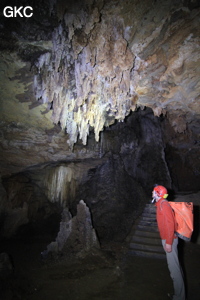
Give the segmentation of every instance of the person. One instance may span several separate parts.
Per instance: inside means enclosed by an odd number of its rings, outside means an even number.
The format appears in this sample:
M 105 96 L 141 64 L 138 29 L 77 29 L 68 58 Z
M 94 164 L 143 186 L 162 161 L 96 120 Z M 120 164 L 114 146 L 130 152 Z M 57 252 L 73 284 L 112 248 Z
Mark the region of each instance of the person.
M 168 294 L 169 297 L 174 300 L 185 300 L 185 288 L 182 269 L 179 262 L 178 253 L 178 238 L 175 234 L 176 224 L 174 214 L 172 209 L 170 205 L 166 199 L 168 195 L 168 191 L 165 187 L 160 185 L 156 185 L 153 190 L 152 195 L 153 199 L 152 202 L 155 202 L 156 210 L 156 216 L 158 228 L 162 242 L 163 247 L 166 254 L 167 261 L 168 267 L 173 283 L 174 290 L 174 294 L 172 297 Z

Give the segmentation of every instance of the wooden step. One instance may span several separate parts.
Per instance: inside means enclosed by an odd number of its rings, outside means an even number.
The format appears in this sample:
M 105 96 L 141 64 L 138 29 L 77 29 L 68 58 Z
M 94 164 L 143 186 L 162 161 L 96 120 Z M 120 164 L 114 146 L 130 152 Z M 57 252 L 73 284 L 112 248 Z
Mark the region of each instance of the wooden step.
M 151 226 L 139 224 L 137 225 L 137 229 L 138 229 L 148 232 L 158 232 L 158 227 L 156 226 Z
M 160 259 L 166 259 L 166 257 L 165 253 L 158 253 L 146 251 L 136 250 L 131 249 L 131 250 L 128 251 L 128 254 L 138 256 L 151 258 Z
M 153 218 L 157 219 L 156 218 L 156 214 L 152 213 L 144 212 L 142 213 L 142 217 Z
M 149 244 L 139 243 L 131 242 L 130 245 L 130 249 L 137 250 L 148 251 L 153 252 L 157 252 L 164 253 L 164 252 L 163 248 L 161 244 L 159 245 L 155 245 Z
M 146 216 L 142 216 L 142 220 L 145 220 L 155 222 L 157 223 L 156 217 L 152 216 L 153 217 Z
M 152 238 L 160 237 L 158 230 L 157 232 L 155 231 L 153 232 L 152 230 L 151 232 L 149 231 L 145 231 L 138 229 L 135 231 L 135 235 L 140 236 L 144 236 Z
M 143 257 L 160 258 L 165 258 L 166 256 L 161 241 L 157 225 L 156 216 L 156 208 L 155 206 L 151 204 L 147 204 L 145 207 L 143 212 L 141 216 L 136 225 L 133 226 L 134 232 L 133 230 L 129 239 L 129 247 L 128 254 L 133 255 L 141 256 Z
M 140 236 L 135 235 L 134 235 L 131 240 L 131 242 L 135 242 L 144 244 L 148 244 L 161 245 L 161 240 L 159 236 L 157 237 Z
M 139 224 L 141 226 L 147 226 L 152 227 L 150 226 L 155 227 L 157 228 L 157 222 L 155 221 L 148 220 L 144 220 L 142 219 Z
M 145 212 L 156 212 L 156 207 L 155 206 L 151 204 L 149 205 L 147 204 L 144 209 Z

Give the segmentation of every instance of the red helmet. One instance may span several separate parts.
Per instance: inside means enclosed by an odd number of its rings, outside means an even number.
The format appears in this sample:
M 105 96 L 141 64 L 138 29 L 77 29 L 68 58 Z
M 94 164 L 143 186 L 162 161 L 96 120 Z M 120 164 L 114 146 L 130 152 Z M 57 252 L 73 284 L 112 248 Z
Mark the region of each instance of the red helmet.
M 154 190 L 157 194 L 158 196 L 163 198 L 167 198 L 168 194 L 168 193 L 167 189 L 163 186 L 159 185 L 155 187 Z

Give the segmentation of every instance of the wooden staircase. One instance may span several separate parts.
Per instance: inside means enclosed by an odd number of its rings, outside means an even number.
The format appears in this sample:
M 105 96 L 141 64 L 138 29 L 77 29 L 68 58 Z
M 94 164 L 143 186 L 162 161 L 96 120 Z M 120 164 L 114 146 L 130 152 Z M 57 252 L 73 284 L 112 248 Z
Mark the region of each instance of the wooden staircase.
M 129 245 L 128 254 L 146 257 L 156 258 L 163 259 L 166 257 L 162 245 L 160 237 L 158 230 L 156 218 L 156 207 L 152 204 L 146 204 L 145 208 L 141 216 L 138 221 L 134 226 L 131 234 L 129 237 Z

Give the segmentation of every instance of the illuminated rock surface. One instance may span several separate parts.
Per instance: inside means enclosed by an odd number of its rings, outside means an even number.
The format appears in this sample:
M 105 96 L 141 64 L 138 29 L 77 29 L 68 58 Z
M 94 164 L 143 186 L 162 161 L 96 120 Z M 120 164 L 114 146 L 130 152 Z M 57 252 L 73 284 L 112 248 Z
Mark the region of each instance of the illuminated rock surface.
M 14 215 L 17 209 L 20 216 L 20 221 L 16 218 L 15 226 L 10 229 L 10 234 L 21 225 L 50 216 L 56 209 L 53 205 L 67 206 L 75 212 L 76 204 L 83 198 L 95 216 L 94 221 L 101 237 L 106 239 L 115 238 L 123 239 L 122 229 L 116 227 L 116 217 L 121 209 L 127 217 L 123 224 L 127 232 L 147 198 L 151 196 L 152 184 L 159 182 L 176 191 L 198 191 L 200 176 L 199 146 L 200 110 L 200 10 L 198 1 L 117 1 L 113 0 L 53 1 L 42 0 L 36 4 L 31 0 L 34 11 L 32 18 L 7 18 L 2 14 L 0 18 L 1 31 L 0 40 L 0 161 L 2 182 L 0 207 L 2 216 Z M 46 202 L 51 206 L 50 211 L 46 208 L 40 213 Z M 104 211 L 109 214 L 107 219 L 102 217 Z M 5 7 L 7 1 L 1 1 L 1 8 Z M 104 236 L 108 225 L 111 232 Z M 112 210 L 117 215 L 112 218 Z
M 33 17 L 27 18 L 18 16 L 6 18 L 2 12 L 8 1 L 1 0 L 0 7 L 0 252 L 0 276 L 4 283 L 0 287 L 0 293 L 4 299 L 42 300 L 47 299 L 106 299 L 110 300 L 149 299 L 164 300 L 171 288 L 170 277 L 162 262 L 127 256 L 127 240 L 146 204 L 151 202 L 153 184 L 158 183 L 167 187 L 170 200 L 194 201 L 194 229 L 193 242 L 184 247 L 184 269 L 187 281 L 188 299 L 199 300 L 199 242 L 200 122 L 200 6 L 198 0 L 53 0 L 27 1 L 33 7 Z M 52 260 L 41 260 L 40 254 L 47 249 L 56 253 L 59 247 L 59 255 Z M 11 0 L 8 5 L 15 6 L 17 1 Z M 26 0 L 21 0 L 19 5 L 28 5 Z M 152 276 L 152 270 L 160 276 Z M 82 250 L 87 250 L 85 258 Z

